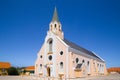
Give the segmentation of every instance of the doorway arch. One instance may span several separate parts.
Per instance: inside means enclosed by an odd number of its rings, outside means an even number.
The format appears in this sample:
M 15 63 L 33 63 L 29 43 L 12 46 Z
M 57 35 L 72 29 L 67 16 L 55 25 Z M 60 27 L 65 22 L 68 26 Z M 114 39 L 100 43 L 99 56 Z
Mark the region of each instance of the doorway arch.
M 51 72 L 50 67 L 47 67 L 47 72 L 49 78 L 51 74 Z

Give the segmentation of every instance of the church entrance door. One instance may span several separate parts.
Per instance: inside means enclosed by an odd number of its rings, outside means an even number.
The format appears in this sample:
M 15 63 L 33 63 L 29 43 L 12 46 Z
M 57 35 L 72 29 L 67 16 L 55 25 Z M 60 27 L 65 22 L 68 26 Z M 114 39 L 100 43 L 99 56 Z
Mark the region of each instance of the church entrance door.
M 51 74 L 51 72 L 50 67 L 47 67 L 47 72 L 49 78 Z

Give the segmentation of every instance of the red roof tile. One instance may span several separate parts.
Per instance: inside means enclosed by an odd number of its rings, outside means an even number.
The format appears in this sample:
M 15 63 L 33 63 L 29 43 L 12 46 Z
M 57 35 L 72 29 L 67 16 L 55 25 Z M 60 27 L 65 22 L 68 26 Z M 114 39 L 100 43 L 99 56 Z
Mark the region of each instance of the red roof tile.
M 11 66 L 12 65 L 8 62 L 0 62 L 0 68 L 10 68 Z
M 109 71 L 107 72 L 120 72 L 120 67 L 114 67 L 106 69 Z
M 24 69 L 26 70 L 35 70 L 35 67 L 33 66 L 29 66 Z

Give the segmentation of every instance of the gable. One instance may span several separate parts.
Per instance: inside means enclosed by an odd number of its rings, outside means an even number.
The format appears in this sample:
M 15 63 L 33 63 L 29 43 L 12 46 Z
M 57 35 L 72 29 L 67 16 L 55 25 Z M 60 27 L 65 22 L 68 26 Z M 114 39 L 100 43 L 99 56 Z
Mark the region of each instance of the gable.
M 40 49 L 38 53 L 38 54 L 42 53 L 43 55 L 44 51 L 44 42 Z

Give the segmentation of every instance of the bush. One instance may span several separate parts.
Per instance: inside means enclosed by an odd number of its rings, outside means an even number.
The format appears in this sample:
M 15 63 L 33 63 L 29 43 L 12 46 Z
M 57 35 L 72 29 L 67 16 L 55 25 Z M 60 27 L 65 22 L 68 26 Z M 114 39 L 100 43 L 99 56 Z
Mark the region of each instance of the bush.
M 17 68 L 13 67 L 10 67 L 8 70 L 8 75 L 19 75 Z

